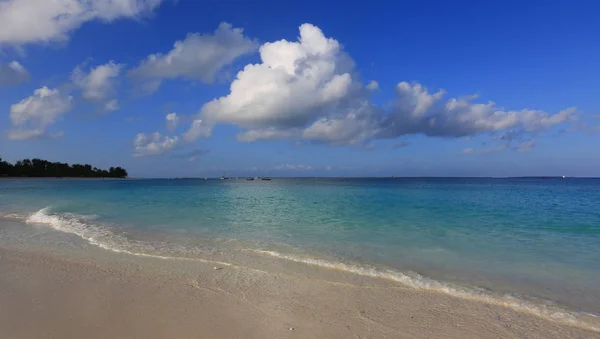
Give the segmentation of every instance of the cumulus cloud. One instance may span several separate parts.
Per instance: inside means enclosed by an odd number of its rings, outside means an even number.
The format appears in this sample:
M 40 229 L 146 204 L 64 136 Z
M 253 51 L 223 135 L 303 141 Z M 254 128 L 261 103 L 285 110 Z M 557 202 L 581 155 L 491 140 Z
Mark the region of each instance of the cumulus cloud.
M 94 20 L 109 22 L 122 18 L 138 18 L 151 12 L 161 4 L 162 0 L 44 0 L 5 0 L 0 2 L 0 43 L 17 45 L 29 43 L 54 41 L 59 40 L 67 40 L 70 33 L 86 22 Z
M 555 125 L 568 121 L 573 118 L 575 108 L 571 108 L 552 114 L 543 111 L 526 109 L 520 110 L 505 110 L 498 107 L 494 102 L 482 103 L 474 103 L 475 96 L 460 98 L 452 98 L 446 101 L 441 101 L 446 92 L 442 90 L 432 94 L 419 83 L 411 84 L 402 81 L 396 87 L 397 100 L 394 107 L 380 123 L 381 129 L 378 133 L 378 137 L 392 138 L 408 134 L 424 134 L 430 136 L 453 137 L 459 137 L 499 131 L 510 129 L 517 129 L 528 132 L 545 130 Z
M 238 141 L 245 142 L 253 142 L 259 140 L 279 140 L 288 139 L 292 137 L 300 135 L 301 130 L 296 130 L 292 129 L 288 130 L 281 130 L 274 128 L 266 128 L 264 129 L 252 130 L 240 133 L 236 137 Z M 197 131 L 198 129 L 193 126 L 188 133 Z M 205 127 L 206 131 L 210 127 Z
M 80 65 L 74 69 L 71 75 L 71 80 L 77 87 L 81 89 L 83 98 L 90 101 L 100 102 L 105 101 L 104 106 L 105 110 L 112 111 L 118 109 L 118 103 L 116 99 L 112 98 L 116 92 L 117 80 L 124 65 L 111 62 L 92 68 L 86 73 Z
M 282 40 L 263 44 L 259 50 L 262 63 L 247 65 L 237 76 L 230 86 L 230 94 L 211 101 L 203 106 L 198 117 L 203 120 L 202 128 L 206 129 L 217 123 L 231 123 L 248 130 L 237 137 L 243 141 L 253 141 L 261 139 L 283 139 L 295 137 L 302 137 L 307 126 L 320 117 L 342 118 L 349 114 L 351 119 L 358 114 L 351 106 L 359 106 L 353 98 L 361 98 L 360 91 L 366 91 L 362 85 L 353 79 L 353 62 L 342 49 L 338 41 L 326 37 L 318 27 L 308 24 L 300 26 L 300 36 L 297 42 Z M 322 120 L 319 125 L 307 131 L 307 138 L 319 139 L 321 135 L 320 129 L 331 123 Z M 194 136 L 194 125 L 188 133 Z
M 305 139 L 317 142 L 324 142 L 330 145 L 360 145 L 364 146 L 373 145 L 372 140 L 379 129 L 376 112 L 377 108 L 365 101 L 348 109 L 344 115 L 331 117 L 323 117 L 317 120 L 303 130 L 301 137 Z
M 10 118 L 13 126 L 8 132 L 8 138 L 12 140 L 21 140 L 44 137 L 45 136 L 59 136 L 63 134 L 47 134 L 47 128 L 54 123 L 64 114 L 72 108 L 72 96 L 63 95 L 58 89 L 51 89 L 45 86 L 34 91 L 33 95 L 20 101 L 10 107 Z
M 292 139 L 324 143 L 331 145 L 370 145 L 375 139 L 391 139 L 413 134 L 450 138 L 499 133 L 508 130 L 515 130 L 527 134 L 543 132 L 557 125 L 571 121 L 574 117 L 574 107 L 553 114 L 533 109 L 507 110 L 492 102 L 476 103 L 477 95 L 445 99 L 446 92 L 442 90 L 431 92 L 420 83 L 399 82 L 395 88 L 396 97 L 389 107 L 379 107 L 370 100 L 371 92 L 379 88 L 379 83 L 372 81 L 366 85 L 361 82 L 355 71 L 353 61 L 337 40 L 325 36 L 319 28 L 310 24 L 303 24 L 299 29 L 300 35 L 297 41 L 283 40 L 265 43 L 259 48 L 261 63 L 247 65 L 237 75 L 231 84 L 229 94 L 211 101 L 203 105 L 190 128 L 183 136 L 187 141 L 210 136 L 212 128 L 218 124 L 232 124 L 242 129 L 236 138 L 243 142 Z
M 255 41 L 245 36 L 242 28 L 234 28 L 228 23 L 221 23 L 213 34 L 190 33 L 184 40 L 175 42 L 173 49 L 166 54 L 153 54 L 149 56 L 136 68 L 129 72 L 130 77 L 144 84 L 145 90 L 149 92 L 156 90 L 164 79 L 184 78 L 201 81 L 207 83 L 211 83 L 215 80 L 215 76 L 225 67 L 241 56 L 255 51 L 258 45 Z
M 149 135 L 142 133 L 137 134 L 134 140 L 134 150 L 133 157 L 139 157 L 155 155 L 160 155 L 165 153 L 173 149 L 179 145 L 180 141 L 179 137 L 175 136 L 174 137 L 162 136 L 159 132 L 155 132 Z
M 167 129 L 172 132 L 174 132 L 176 129 L 179 123 L 180 119 L 177 115 L 177 114 L 173 112 L 166 115 L 165 120 L 166 118 Z
M 9 63 L 0 63 L 0 86 L 10 86 L 17 85 L 24 82 L 28 81 L 30 77 L 29 73 L 18 61 L 13 61 Z
M 379 85 L 377 81 L 371 80 L 367 86 L 366 86 L 368 90 L 374 91 L 375 90 L 379 89 Z

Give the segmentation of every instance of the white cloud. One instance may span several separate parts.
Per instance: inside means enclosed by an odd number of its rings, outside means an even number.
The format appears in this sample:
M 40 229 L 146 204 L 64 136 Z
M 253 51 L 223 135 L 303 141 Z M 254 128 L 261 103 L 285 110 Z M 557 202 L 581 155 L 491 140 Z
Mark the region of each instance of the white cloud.
M 179 137 L 175 136 L 173 137 L 163 136 L 158 132 L 154 132 L 153 134 L 147 135 L 143 133 L 138 133 L 134 140 L 134 151 L 133 156 L 138 157 L 163 154 L 171 150 L 179 145 L 180 141 Z
M 374 118 L 376 108 L 366 101 L 364 101 L 361 106 L 355 105 L 357 107 L 349 107 L 345 115 L 337 117 L 323 117 L 313 123 L 302 132 L 302 138 L 308 140 L 325 142 L 331 145 L 367 145 L 372 140 L 379 129 L 377 122 Z
M 10 111 L 10 117 L 13 127 L 8 133 L 8 138 L 14 140 L 22 140 L 47 136 L 47 128 L 56 122 L 56 120 L 72 108 L 72 97 L 64 95 L 57 89 L 51 89 L 45 86 L 34 91 L 33 95 L 11 106 Z
M 370 83 L 365 87 L 369 90 L 373 91 L 379 89 L 379 85 L 377 81 L 372 80 L 372 81 L 368 82 Z
M 117 110 L 119 106 L 117 100 L 112 98 L 116 92 L 117 80 L 124 65 L 120 64 L 116 64 L 112 61 L 107 63 L 93 68 L 87 74 L 80 65 L 74 69 L 71 75 L 71 80 L 76 86 L 82 90 L 82 97 L 87 100 L 98 102 L 106 101 L 104 105 L 105 110 L 110 111 Z
M 70 33 L 86 22 L 96 20 L 107 22 L 122 18 L 138 18 L 151 12 L 160 5 L 162 0 L 5 0 L 0 2 L 0 43 L 17 45 L 29 43 L 54 41 L 59 40 L 67 40 Z
M 212 134 L 212 126 L 207 125 L 202 119 L 194 119 L 189 130 L 183 134 L 183 139 L 189 142 L 195 140 L 199 138 L 209 138 Z
M 505 130 L 510 129 L 518 129 L 530 132 L 543 130 L 572 119 L 575 108 L 570 108 L 552 115 L 543 111 L 526 109 L 515 111 L 507 111 L 496 106 L 494 102 L 484 104 L 471 102 L 475 96 L 456 99 L 452 98 L 445 102 L 441 101 L 446 91 L 441 90 L 432 94 L 420 84 L 416 83 L 412 85 L 402 81 L 396 86 L 397 98 L 395 106 L 381 123 L 380 137 L 395 137 L 407 134 L 424 134 L 429 136 L 458 137 Z
M 166 115 L 166 117 L 167 129 L 172 132 L 174 132 L 176 129 L 179 123 L 180 119 L 177 115 L 176 113 L 170 113 Z
M 230 86 L 231 91 L 229 95 L 214 100 L 204 105 L 199 115 L 205 122 L 205 127 L 217 123 L 232 123 L 252 131 L 242 135 L 240 139 L 249 141 L 265 137 L 269 138 L 278 137 L 280 133 L 273 130 L 287 130 L 282 134 L 291 136 L 295 134 L 291 129 L 304 127 L 318 117 L 326 115 L 338 107 L 343 105 L 342 101 L 352 92 L 356 90 L 351 74 L 352 62 L 341 50 L 340 44 L 336 40 L 326 38 L 318 27 L 308 24 L 300 26 L 300 37 L 298 42 L 291 42 L 284 40 L 263 44 L 260 48 L 261 63 L 247 65 L 237 76 Z
M 105 103 L 104 108 L 105 111 L 114 111 L 119 109 L 119 104 L 117 100 L 115 99 L 111 99 Z
M 281 130 L 274 128 L 268 128 L 264 129 L 251 130 L 237 134 L 237 140 L 243 142 L 253 142 L 259 140 L 279 140 L 288 139 L 293 137 L 298 136 L 301 130 Z M 194 126 L 191 127 L 190 132 L 195 131 Z
M 243 29 L 233 27 L 228 23 L 221 23 L 213 34 L 190 33 L 184 40 L 175 42 L 173 49 L 166 54 L 153 54 L 149 56 L 136 68 L 129 72 L 130 77 L 143 83 L 146 92 L 152 92 L 158 88 L 162 80 L 167 79 L 183 78 L 197 80 L 207 83 L 212 83 L 222 68 L 230 64 L 240 56 L 256 51 L 257 43 L 243 35 Z
M 0 63 L 0 86 L 10 86 L 17 85 L 24 82 L 28 81 L 30 77 L 29 73 L 18 61 L 13 61 L 9 63 Z
M 492 135 L 510 130 L 527 135 L 541 133 L 557 125 L 569 122 L 574 118 L 574 107 L 553 114 L 533 109 L 507 110 L 491 102 L 478 104 L 474 95 L 443 100 L 446 92 L 442 90 L 431 92 L 419 83 L 399 82 L 396 87 L 396 98 L 389 107 L 379 107 L 370 100 L 371 92 L 380 86 L 373 80 L 367 85 L 360 82 L 354 68 L 354 61 L 343 51 L 339 42 L 325 36 L 318 27 L 306 23 L 301 27 L 298 41 L 283 40 L 265 43 L 259 48 L 261 63 L 247 65 L 237 75 L 231 84 L 229 94 L 211 101 L 203 105 L 191 127 L 183 136 L 187 141 L 210 136 L 212 128 L 218 124 L 232 124 L 244 130 L 237 135 L 238 141 L 277 140 L 292 139 L 326 143 L 330 145 L 371 145 L 375 139 L 392 139 L 411 134 L 453 138 L 485 134 Z M 505 148 L 517 149 L 511 144 Z

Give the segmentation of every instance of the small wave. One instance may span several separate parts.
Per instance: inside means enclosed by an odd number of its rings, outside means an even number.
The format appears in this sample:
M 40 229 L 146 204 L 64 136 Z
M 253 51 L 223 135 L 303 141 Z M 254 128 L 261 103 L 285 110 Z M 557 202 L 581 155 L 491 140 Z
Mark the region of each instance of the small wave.
M 157 247 L 147 243 L 131 240 L 108 229 L 97 224 L 88 223 L 89 221 L 97 218 L 97 216 L 84 216 L 72 213 L 58 214 L 51 213 L 51 207 L 46 207 L 29 216 L 25 221 L 31 224 L 40 224 L 49 226 L 53 229 L 62 232 L 76 235 L 93 245 L 109 251 L 143 257 L 148 257 L 166 260 L 172 260 L 193 261 L 211 263 L 227 266 L 231 266 L 230 263 L 202 259 L 146 253 L 149 251 L 156 251 Z M 161 243 L 162 248 L 168 247 Z
M 351 273 L 369 277 L 380 278 L 397 282 L 412 288 L 439 292 L 466 299 L 485 302 L 490 304 L 499 305 L 538 316 L 544 318 L 594 331 L 600 332 L 600 328 L 590 324 L 578 318 L 578 314 L 546 305 L 539 305 L 511 296 L 498 296 L 473 288 L 467 288 L 437 281 L 417 274 L 409 274 L 391 270 L 385 270 L 315 258 L 295 256 L 272 251 L 247 249 L 249 251 L 282 259 Z M 85 216 L 67 213 L 60 214 L 51 212 L 51 207 L 46 207 L 25 218 L 19 217 L 27 223 L 46 225 L 57 231 L 75 235 L 100 248 L 111 251 L 135 256 L 156 258 L 157 259 L 191 261 L 218 264 L 225 266 L 236 266 L 230 263 L 191 257 L 164 255 L 158 249 L 170 248 L 168 244 L 152 244 L 130 239 L 96 223 L 90 223 L 96 216 Z
M 297 256 L 266 250 L 247 250 L 254 252 L 282 259 L 321 267 L 331 269 L 343 271 L 363 276 L 378 278 L 394 281 L 402 284 L 411 288 L 439 292 L 465 299 L 477 301 L 507 307 L 519 311 L 531 314 L 543 318 L 563 323 L 598 332 L 600 332 L 600 328 L 586 322 L 578 318 L 578 314 L 564 310 L 544 305 L 538 305 L 518 298 L 510 295 L 498 296 L 473 288 L 468 288 L 440 282 L 417 274 L 409 274 L 391 270 L 387 270 L 350 264 L 315 258 Z
M 14 221 L 22 221 L 27 219 L 27 215 L 23 214 L 15 213 L 9 213 L 3 212 L 5 213 L 0 212 L 0 219 L 2 219 Z

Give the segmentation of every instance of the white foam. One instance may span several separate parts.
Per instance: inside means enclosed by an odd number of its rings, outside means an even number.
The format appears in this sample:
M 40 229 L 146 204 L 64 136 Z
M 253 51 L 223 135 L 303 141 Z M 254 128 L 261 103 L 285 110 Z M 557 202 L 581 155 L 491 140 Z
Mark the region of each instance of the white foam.
M 576 326 L 590 330 L 600 332 L 600 328 L 586 322 L 578 318 L 577 314 L 561 309 L 544 305 L 538 305 L 509 295 L 501 296 L 494 295 L 472 288 L 467 288 L 437 281 L 417 274 L 410 275 L 398 271 L 373 268 L 315 258 L 296 256 L 273 251 L 261 250 L 248 250 L 250 251 L 296 262 L 337 270 L 348 272 L 364 276 L 384 279 L 398 282 L 406 286 L 417 289 L 439 292 L 469 300 L 473 300 L 506 307 L 523 312 L 562 323 Z
M 176 260 L 204 262 L 229 266 L 232 264 L 218 261 L 195 258 L 179 257 L 164 255 L 145 253 L 144 250 L 150 248 L 149 244 L 129 240 L 125 237 L 117 234 L 99 225 L 86 222 L 96 218 L 96 216 L 83 216 L 71 213 L 59 214 L 53 214 L 50 207 L 46 207 L 29 216 L 26 220 L 27 223 L 40 224 L 49 226 L 53 229 L 62 232 L 76 235 L 93 245 L 109 251 L 144 257 L 149 257 L 166 260 Z
M 22 221 L 26 219 L 27 217 L 27 215 L 16 213 L 0 213 L 0 218 L 3 219 L 9 220 Z
M 480 290 L 458 286 L 441 282 L 415 274 L 410 275 L 398 271 L 381 269 L 350 264 L 315 258 L 304 257 L 264 250 L 247 250 L 253 252 L 291 261 L 342 271 L 369 277 L 380 278 L 397 282 L 412 288 L 439 292 L 466 299 L 479 301 L 502 306 L 562 323 L 576 326 L 590 330 L 600 332 L 600 328 L 590 324 L 578 318 L 577 314 L 553 307 L 535 304 L 512 296 L 497 296 Z M 147 244 L 130 240 L 103 227 L 89 222 L 94 216 L 84 216 L 73 214 L 53 214 L 50 207 L 46 207 L 30 215 L 24 220 L 28 223 L 45 225 L 62 232 L 76 235 L 93 245 L 114 252 L 143 257 L 148 257 L 166 260 L 178 260 L 211 263 L 226 266 L 236 266 L 230 263 L 195 258 L 172 256 L 146 253 L 148 248 L 151 251 L 157 249 Z

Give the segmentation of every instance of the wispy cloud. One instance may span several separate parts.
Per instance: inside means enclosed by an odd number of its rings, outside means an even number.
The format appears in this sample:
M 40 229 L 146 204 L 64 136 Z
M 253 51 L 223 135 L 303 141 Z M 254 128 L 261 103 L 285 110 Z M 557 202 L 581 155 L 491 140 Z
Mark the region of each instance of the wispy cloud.
M 258 47 L 258 43 L 243 35 L 243 29 L 235 28 L 230 24 L 222 22 L 213 34 L 190 33 L 184 40 L 175 42 L 173 49 L 166 54 L 159 53 L 150 55 L 135 68 L 129 71 L 129 77 L 145 88 L 142 92 L 150 93 L 156 91 L 163 80 L 180 78 L 201 81 L 205 83 L 213 83 L 221 70 L 240 56 L 254 52 Z
M 178 154 L 174 154 L 170 157 L 180 159 L 185 159 L 190 162 L 196 161 L 199 157 L 208 153 L 209 153 L 209 149 L 199 148 L 194 148 L 194 149 L 187 152 L 182 153 Z

